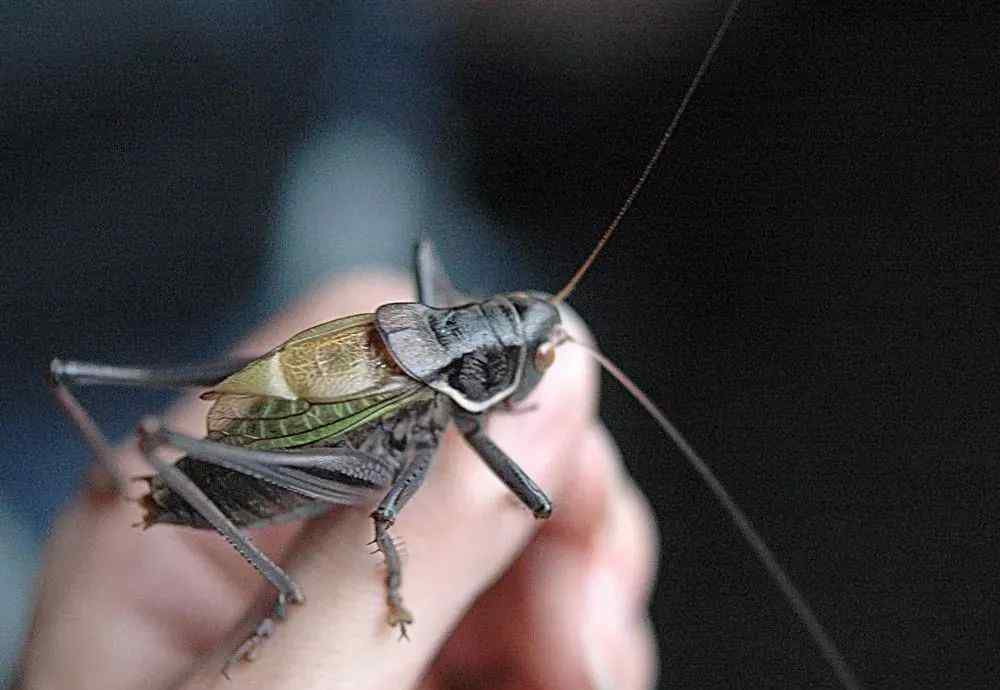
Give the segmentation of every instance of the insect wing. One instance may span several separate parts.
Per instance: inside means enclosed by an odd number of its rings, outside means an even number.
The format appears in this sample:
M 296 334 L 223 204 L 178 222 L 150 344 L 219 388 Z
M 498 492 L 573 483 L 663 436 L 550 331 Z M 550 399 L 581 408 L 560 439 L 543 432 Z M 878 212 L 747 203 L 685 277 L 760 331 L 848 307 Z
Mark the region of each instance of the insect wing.
M 207 415 L 207 440 L 257 451 L 290 451 L 311 446 L 332 446 L 345 435 L 390 414 L 433 397 L 434 391 L 403 373 L 388 354 L 370 314 L 360 314 L 317 325 L 300 333 L 230 376 L 203 397 L 216 401 Z M 339 459 L 306 467 L 295 461 L 283 466 L 278 456 L 265 462 L 254 459 L 232 459 L 222 462 L 217 458 L 203 460 L 310 497 L 334 503 L 355 503 L 369 494 Z M 378 476 L 367 477 L 374 488 L 383 488 L 391 479 L 391 473 L 378 473 L 375 464 L 366 469 Z
M 359 398 L 402 392 L 412 387 L 414 381 L 395 365 L 375 327 L 373 314 L 360 314 L 321 324 L 301 332 L 270 352 L 255 360 L 222 381 L 202 397 L 212 399 L 225 394 L 240 394 L 272 397 L 290 401 L 304 400 L 314 403 L 354 401 Z
M 294 492 L 302 496 L 336 504 L 360 504 L 369 501 L 377 491 L 387 488 L 394 475 L 394 468 L 381 457 L 347 457 L 363 455 L 349 449 L 328 448 L 330 456 L 304 462 L 302 452 L 313 449 L 302 447 L 320 444 L 315 455 L 325 456 L 323 445 L 332 445 L 344 435 L 384 416 L 434 397 L 434 391 L 413 381 L 405 391 L 364 397 L 337 403 L 312 403 L 302 400 L 291 401 L 263 396 L 237 395 L 220 395 L 209 412 L 207 441 L 262 453 L 260 458 L 214 452 L 200 455 L 197 448 L 188 448 L 188 461 L 213 464 Z M 288 457 L 288 465 L 281 464 L 283 454 Z
M 331 403 L 313 403 L 306 400 L 292 400 L 250 395 L 223 395 L 218 398 L 208 414 L 208 438 L 233 445 L 262 450 L 276 450 L 296 448 L 319 443 L 330 444 L 346 434 L 393 412 L 413 404 L 433 397 L 434 391 L 409 378 L 409 384 L 402 388 Z

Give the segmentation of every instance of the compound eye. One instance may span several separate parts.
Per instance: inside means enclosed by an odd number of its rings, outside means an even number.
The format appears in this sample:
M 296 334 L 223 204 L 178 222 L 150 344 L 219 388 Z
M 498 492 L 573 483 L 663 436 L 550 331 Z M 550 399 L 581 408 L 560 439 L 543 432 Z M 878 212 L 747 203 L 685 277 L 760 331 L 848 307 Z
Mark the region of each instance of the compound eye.
M 555 359 L 556 349 L 555 345 L 550 342 L 543 342 L 538 348 L 535 353 L 534 362 L 535 367 L 538 372 L 543 373 L 552 365 Z

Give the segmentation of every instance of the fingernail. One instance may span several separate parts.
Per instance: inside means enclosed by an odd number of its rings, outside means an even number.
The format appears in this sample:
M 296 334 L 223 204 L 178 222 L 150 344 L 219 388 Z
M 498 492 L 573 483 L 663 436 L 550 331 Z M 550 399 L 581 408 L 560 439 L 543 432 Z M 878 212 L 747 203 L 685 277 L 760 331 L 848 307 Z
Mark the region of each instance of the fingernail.
M 591 690 L 613 690 L 617 687 L 614 661 L 618 654 L 625 628 L 624 611 L 626 601 L 618 580 L 610 568 L 602 565 L 589 576 L 587 599 L 587 619 L 582 631 L 584 652 Z

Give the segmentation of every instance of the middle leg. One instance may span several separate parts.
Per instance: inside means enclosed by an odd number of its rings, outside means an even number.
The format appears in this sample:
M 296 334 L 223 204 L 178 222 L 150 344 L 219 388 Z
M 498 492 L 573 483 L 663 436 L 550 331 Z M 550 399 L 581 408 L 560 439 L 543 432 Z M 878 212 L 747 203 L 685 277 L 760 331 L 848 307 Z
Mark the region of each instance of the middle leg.
M 550 517 L 552 510 L 552 503 L 542 489 L 526 474 L 522 468 L 501 449 L 486 435 L 482 422 L 482 415 L 455 415 L 456 424 L 468 442 L 493 472 L 533 513 L 536 518 L 543 519 Z
M 400 591 L 402 584 L 402 565 L 396 544 L 389 533 L 389 529 L 404 506 L 422 484 L 432 462 L 436 447 L 411 447 L 408 452 L 409 460 L 387 494 L 372 514 L 374 525 L 374 542 L 384 555 L 386 568 L 385 586 L 388 611 L 388 623 L 392 626 L 399 626 L 401 637 L 407 637 L 406 626 L 414 622 L 413 616 L 403 603 Z

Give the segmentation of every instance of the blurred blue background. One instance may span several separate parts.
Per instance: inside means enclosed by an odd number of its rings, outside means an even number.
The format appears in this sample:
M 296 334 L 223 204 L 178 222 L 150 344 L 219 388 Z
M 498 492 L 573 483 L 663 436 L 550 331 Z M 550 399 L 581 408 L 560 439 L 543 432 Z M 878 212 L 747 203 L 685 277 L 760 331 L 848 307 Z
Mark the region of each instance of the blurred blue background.
M 375 3 L 18 3 L 0 10 L 0 186 L 2 202 L 0 385 L 0 674 L 11 669 L 30 604 L 31 583 L 48 526 L 75 491 L 89 458 L 53 405 L 41 375 L 53 355 L 125 362 L 177 363 L 209 359 L 309 285 L 336 271 L 374 263 L 406 269 L 413 238 L 434 237 L 455 278 L 470 291 L 559 287 L 584 256 L 648 155 L 707 46 L 725 3 L 691 2 L 487 6 Z M 963 3 L 879 9 L 866 3 L 783 3 L 747 1 L 673 145 L 615 242 L 573 299 L 607 350 L 668 409 L 757 523 L 863 677 L 878 686 L 986 686 L 997 677 L 995 573 L 998 559 L 997 305 L 1000 143 L 993 11 Z M 653 612 L 660 639 L 663 687 L 833 687 L 829 673 L 772 585 L 697 480 L 620 391 L 609 387 L 602 406 L 630 466 L 659 513 L 664 552 Z M 101 388 L 83 395 L 96 417 L 116 437 L 131 431 L 139 410 L 157 410 L 167 395 Z

